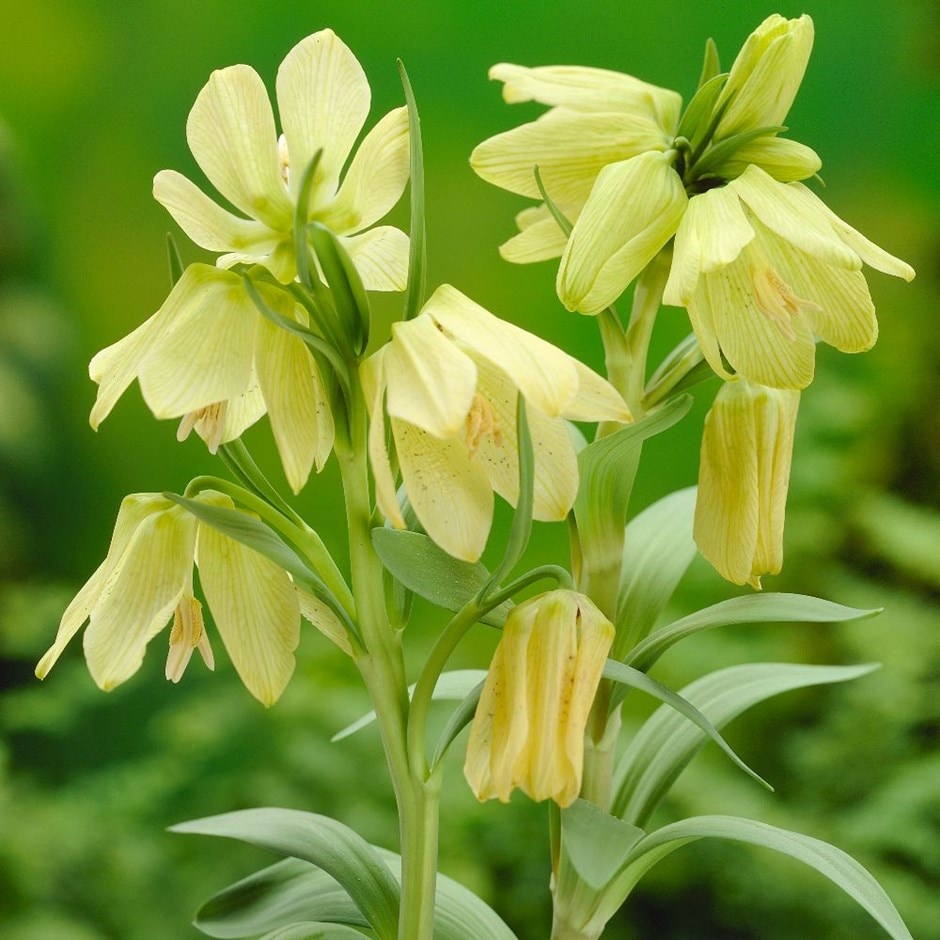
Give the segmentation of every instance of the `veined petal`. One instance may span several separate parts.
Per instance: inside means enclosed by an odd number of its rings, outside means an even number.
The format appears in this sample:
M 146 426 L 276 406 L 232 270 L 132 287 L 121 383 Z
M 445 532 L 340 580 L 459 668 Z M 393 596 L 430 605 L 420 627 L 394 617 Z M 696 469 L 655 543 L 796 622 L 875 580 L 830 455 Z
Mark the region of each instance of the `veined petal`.
M 292 208 L 280 171 L 273 114 L 264 84 L 256 72 L 247 65 L 235 65 L 212 73 L 208 82 L 198 95 L 187 122 L 187 140 L 197 163 L 218 191 L 241 211 L 276 231 L 290 230 L 292 220 Z
M 822 212 L 826 216 L 839 238 L 860 257 L 864 263 L 884 273 L 900 277 L 909 282 L 914 278 L 915 272 L 911 266 L 880 248 L 845 222 L 809 189 L 802 184 L 794 183 L 789 189 L 812 210 Z
M 163 500 L 165 508 L 147 515 L 136 527 L 118 563 L 113 567 L 101 589 L 100 599 L 91 612 L 89 625 L 84 635 L 84 650 L 90 673 L 97 684 L 106 692 L 132 676 L 141 665 L 147 642 L 165 626 L 184 591 L 190 586 L 196 526 L 195 518 L 179 506 Z
M 563 254 L 567 241 L 567 236 L 549 212 L 545 205 L 538 207 L 532 207 L 522 211 L 516 217 L 516 222 L 521 231 L 500 246 L 499 251 L 502 258 L 513 263 L 532 263 L 559 257 Z M 566 217 L 573 221 L 573 214 L 566 213 Z
M 315 215 L 336 234 L 356 233 L 370 226 L 387 214 L 401 197 L 409 176 L 409 141 L 407 108 L 403 107 L 387 113 L 367 135 L 357 150 L 334 201 Z
M 347 655 L 352 656 L 353 654 L 348 634 L 337 616 L 332 609 L 315 596 L 298 588 L 297 593 L 302 616 Z
M 399 530 L 407 527 L 397 500 L 397 492 L 387 449 L 385 415 L 385 401 L 386 385 L 384 377 L 384 355 L 389 346 L 384 346 L 361 364 L 360 370 L 369 413 L 368 451 L 375 484 L 377 506 L 384 516 Z
M 709 292 L 699 287 L 688 300 L 687 307 L 690 323 L 707 362 L 715 373 L 726 380 L 732 380 L 736 377 L 727 370 L 721 356 L 718 331 L 715 312 L 711 305 Z
M 323 150 L 316 176 L 331 193 L 369 111 L 371 94 L 368 82 L 361 65 L 346 45 L 328 28 L 302 39 L 288 54 L 278 69 L 276 91 L 282 127 L 288 143 L 293 185 L 299 181 L 318 149 Z
M 485 472 L 479 463 L 470 460 L 466 444 L 461 440 L 442 440 L 409 423 L 392 418 L 391 423 L 403 480 L 412 507 L 428 535 L 442 548 L 454 557 L 467 561 L 477 561 L 485 546 L 492 520 L 493 495 Z
M 360 234 L 341 238 L 342 243 L 358 272 L 366 290 L 379 291 L 404 291 L 407 285 L 409 253 L 409 237 L 402 231 L 392 226 L 378 226 Z
M 392 328 L 392 341 L 384 356 L 385 375 L 388 387 L 387 406 L 389 415 L 411 423 L 440 438 L 457 437 L 466 419 L 477 384 L 477 369 L 473 361 L 442 333 L 429 313 L 425 312 L 411 321 L 395 323 Z
M 249 381 L 248 389 L 238 396 L 202 410 L 190 416 L 183 416 L 177 436 L 178 440 L 183 440 L 189 435 L 188 424 L 207 444 L 215 440 L 220 444 L 228 443 L 236 439 L 265 414 L 266 406 L 257 377 L 253 376 Z
M 599 68 L 572 66 L 527 67 L 506 63 L 500 63 L 490 68 L 489 79 L 503 82 L 503 98 L 508 104 L 533 100 L 547 105 L 567 107 L 580 110 L 614 112 L 647 109 L 653 114 L 667 132 L 674 132 L 682 102 L 681 96 L 676 92 L 647 83 L 629 75 Z
M 633 420 L 631 413 L 619 392 L 607 381 L 576 359 L 572 358 L 579 380 L 577 395 L 566 407 L 563 413 L 564 418 L 575 421 L 593 421 L 612 420 L 626 423 Z
M 334 425 L 318 368 L 306 346 L 300 339 L 268 320 L 259 318 L 255 365 L 273 433 L 288 483 L 296 494 L 304 487 L 314 463 L 321 470 L 332 448 Z M 276 300 L 272 291 L 268 303 L 286 317 L 294 319 L 292 298 L 280 291 Z
M 568 309 L 590 314 L 598 313 L 614 301 L 675 233 L 688 202 L 681 180 L 663 153 L 649 152 L 625 161 L 607 166 L 602 171 L 572 232 L 559 269 L 556 287 L 560 298 Z
M 634 112 L 586 113 L 557 107 L 535 121 L 489 138 L 476 147 L 471 155 L 471 165 L 481 178 L 504 189 L 534 198 L 541 196 L 533 171 L 538 167 L 545 188 L 556 203 L 583 203 L 602 168 L 649 150 L 666 151 L 670 142 L 668 136 L 654 121 Z
M 251 374 L 256 322 L 259 316 L 237 275 L 212 268 L 213 277 L 201 277 L 185 295 L 182 301 L 185 305 L 168 331 L 153 343 L 150 350 L 140 363 L 139 380 L 144 399 L 158 418 L 178 417 L 206 406 L 238 396 L 247 389 Z
M 571 357 L 542 339 L 498 318 L 451 286 L 446 284 L 439 287 L 422 309 L 451 337 L 471 353 L 477 363 L 487 362 L 501 369 L 528 401 L 549 415 L 558 416 L 577 394 L 578 375 Z
M 798 184 L 786 184 L 777 182 L 757 166 L 751 165 L 741 175 L 728 184 L 748 207 L 766 226 L 797 247 L 824 262 L 850 270 L 859 270 L 862 263 L 858 255 L 838 237 L 822 209 L 809 203 L 795 188 Z
M 715 167 L 713 172 L 726 179 L 736 178 L 751 164 L 757 165 L 777 181 L 786 182 L 805 179 L 812 176 L 822 168 L 822 161 L 816 152 L 809 147 L 796 141 L 784 138 L 763 136 L 739 148 L 729 160 Z
M 226 251 L 239 252 L 250 248 L 262 253 L 272 251 L 279 237 L 261 222 L 240 218 L 224 209 L 207 196 L 193 183 L 181 174 L 172 170 L 162 170 L 154 177 L 153 190 L 154 198 L 164 206 L 192 241 L 208 250 L 222 252 Z
M 275 703 L 287 685 L 295 666 L 294 651 L 299 643 L 300 609 L 296 591 L 286 572 L 265 557 L 207 525 L 199 525 L 198 560 L 201 583 L 215 623 L 236 671 L 250 693 L 267 707 Z
M 670 305 L 685 306 L 693 295 L 699 274 L 714 271 L 733 262 L 755 234 L 737 195 L 731 187 L 721 187 L 693 196 L 677 229 L 671 270 L 664 293 L 664 301 Z
M 216 260 L 217 267 L 227 270 L 237 264 L 260 265 L 268 269 L 281 284 L 288 284 L 296 277 L 297 271 L 292 238 L 288 232 L 277 241 L 260 242 L 250 250 L 239 252 L 233 252 L 219 256 Z

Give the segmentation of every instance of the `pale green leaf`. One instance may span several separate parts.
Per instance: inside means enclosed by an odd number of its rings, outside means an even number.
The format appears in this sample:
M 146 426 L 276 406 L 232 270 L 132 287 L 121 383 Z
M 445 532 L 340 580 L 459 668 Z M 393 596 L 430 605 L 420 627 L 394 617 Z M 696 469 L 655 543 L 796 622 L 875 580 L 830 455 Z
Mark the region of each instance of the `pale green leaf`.
M 608 883 L 616 872 L 622 867 L 632 849 L 645 834 L 643 830 L 605 812 L 595 804 L 579 799 L 561 811 L 562 847 L 580 878 L 591 887 L 597 889 Z
M 337 924 L 310 922 L 299 922 L 273 931 L 264 935 L 260 940 L 357 940 L 368 935 L 363 932 L 343 925 Z
M 408 320 L 415 317 L 425 302 L 427 271 L 427 254 L 423 149 L 420 119 L 412 87 L 403 62 L 399 58 L 398 65 L 408 111 L 410 163 L 410 244 L 408 282 L 405 297 L 405 310 L 403 319 Z

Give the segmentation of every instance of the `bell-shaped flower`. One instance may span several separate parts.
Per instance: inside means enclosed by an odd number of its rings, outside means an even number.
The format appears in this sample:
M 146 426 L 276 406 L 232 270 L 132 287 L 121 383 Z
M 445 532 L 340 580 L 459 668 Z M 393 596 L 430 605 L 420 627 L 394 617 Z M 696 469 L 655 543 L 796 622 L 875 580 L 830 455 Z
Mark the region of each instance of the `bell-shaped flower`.
M 789 20 L 778 14 L 771 14 L 749 36 L 735 60 L 717 101 L 715 110 L 723 112 L 715 132 L 716 140 L 759 128 L 781 125 L 789 111 L 804 76 L 814 41 L 814 24 L 809 14 Z
M 571 804 L 580 793 L 583 768 L 585 727 L 615 633 L 614 627 L 588 597 L 570 590 L 555 590 L 524 601 L 510 610 L 471 725 L 464 774 L 478 800 L 497 798 L 505 803 L 516 786 L 537 801 L 550 798 L 563 807 Z
M 182 418 L 179 436 L 184 437 L 194 427 L 213 450 L 234 439 L 267 412 L 289 484 L 296 493 L 303 487 L 314 464 L 321 469 L 332 448 L 334 427 L 319 369 L 307 346 L 297 337 L 260 314 L 237 274 L 202 264 L 189 265 L 159 310 L 129 335 L 98 353 L 90 363 L 90 377 L 99 384 L 98 395 L 89 420 L 96 429 L 136 377 L 146 403 L 157 418 Z M 288 292 L 262 283 L 255 286 L 266 305 L 282 316 L 306 325 L 305 314 Z
M 110 690 L 130 678 L 141 666 L 148 642 L 172 620 L 166 674 L 173 682 L 180 680 L 194 649 L 198 649 L 210 669 L 214 661 L 204 628 L 201 605 L 193 593 L 193 563 L 198 563 L 201 584 L 219 634 L 237 672 L 249 692 L 268 707 L 282 694 L 294 670 L 294 653 L 299 641 L 300 607 L 295 587 L 286 572 L 264 557 L 213 528 L 198 522 L 188 511 L 160 494 L 133 494 L 123 500 L 106 558 L 64 612 L 55 641 L 35 670 L 40 679 L 45 677 L 76 633 L 88 622 L 83 639 L 84 653 L 92 678 L 104 690 Z M 195 498 L 212 505 L 233 508 L 232 500 L 221 494 L 206 491 Z
M 576 453 L 565 419 L 630 421 L 630 414 L 620 395 L 602 378 L 556 347 L 492 315 L 453 287 L 440 286 L 414 320 L 393 324 L 391 341 L 363 364 L 362 376 L 371 415 L 369 446 L 379 508 L 395 526 L 405 527 L 386 448 L 385 403 L 405 490 L 414 512 L 429 536 L 452 556 L 475 561 L 484 549 L 492 519 L 494 490 L 515 506 L 518 497 L 519 469 L 516 418 L 517 394 L 523 395 L 535 458 L 533 516 L 540 520 L 563 520 L 572 506 L 579 486 Z
M 701 553 L 725 579 L 739 585 L 747 583 L 759 591 L 763 574 L 777 574 L 782 568 L 784 519 L 794 436 L 800 393 L 795 390 L 769 388 L 741 379 L 723 384 L 705 421 L 693 535 Z
M 275 87 L 283 135 L 278 139 L 271 105 L 261 77 L 246 64 L 216 70 L 198 96 L 187 121 L 187 139 L 196 162 L 219 193 L 241 213 L 239 217 L 216 203 L 188 179 L 172 169 L 159 172 L 154 181 L 154 195 L 195 243 L 211 251 L 224 253 L 217 261 L 222 268 L 240 263 L 264 265 L 283 283 L 296 277 L 293 231 L 296 206 L 305 172 L 317 153 L 321 152 L 306 207 L 307 221 L 319 221 L 338 237 L 359 271 L 367 290 L 403 290 L 407 281 L 408 237 L 394 226 L 373 227 L 401 198 L 409 173 L 407 110 L 403 106 L 386 114 L 365 137 L 350 162 L 349 156 L 369 112 L 371 91 L 362 67 L 346 45 L 328 28 L 305 38 L 291 50 L 279 68 Z
M 693 198 L 678 228 L 671 270 L 663 298 L 668 305 L 685 306 L 707 361 L 720 376 L 731 378 L 724 361 L 736 372 L 760 384 L 782 388 L 804 388 L 814 377 L 815 337 L 847 353 L 870 349 L 878 336 L 875 310 L 862 269 L 862 263 L 909 281 L 915 276 L 912 267 L 876 246 L 844 222 L 800 182 L 780 183 L 753 165 L 734 181 Z

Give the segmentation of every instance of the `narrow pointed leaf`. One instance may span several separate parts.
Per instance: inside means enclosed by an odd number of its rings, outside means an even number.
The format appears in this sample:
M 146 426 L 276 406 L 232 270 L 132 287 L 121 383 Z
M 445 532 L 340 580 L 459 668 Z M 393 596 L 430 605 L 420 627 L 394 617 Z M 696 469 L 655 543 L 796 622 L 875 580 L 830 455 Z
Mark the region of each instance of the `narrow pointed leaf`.
M 441 732 L 430 765 L 432 769 L 438 764 L 450 746 L 459 734 L 473 719 L 485 682 L 485 671 L 481 671 L 482 675 L 479 682 L 468 693 L 451 715 Z
M 403 319 L 408 320 L 416 316 L 426 300 L 427 258 L 423 148 L 420 120 L 412 87 L 403 62 L 399 58 L 398 66 L 408 111 L 410 163 L 410 239 L 408 281 L 406 290 Z
M 661 800 L 687 765 L 709 739 L 704 733 L 670 708 L 663 705 L 649 718 L 631 740 L 616 769 L 613 784 L 612 813 L 635 825 L 644 826 Z M 758 663 L 732 667 L 714 672 L 699 679 L 682 689 L 679 694 L 706 717 L 717 730 L 757 703 L 791 690 L 824 684 L 847 681 L 867 674 L 877 667 L 869 665 L 845 667 L 768 663 Z
M 376 850 L 351 829 L 328 817 L 288 809 L 256 808 L 182 823 L 171 828 L 174 832 L 219 836 L 243 841 L 285 856 L 309 862 L 331 875 L 346 891 L 381 940 L 396 940 L 398 926 L 399 886 Z
M 881 612 L 877 609 L 867 610 L 851 608 L 811 596 L 785 593 L 767 593 L 746 595 L 725 600 L 674 622 L 655 631 L 634 649 L 625 660 L 629 665 L 646 672 L 671 646 L 685 638 L 719 626 L 748 623 L 783 622 L 840 622 L 870 618 Z
M 702 82 L 686 108 L 680 121 L 677 136 L 684 137 L 690 141 L 697 137 L 696 131 L 706 125 L 709 120 L 715 103 L 727 79 L 727 74 L 714 73 Z
M 176 285 L 184 271 L 185 267 L 182 261 L 177 243 L 173 235 L 168 232 L 166 237 L 167 241 L 168 262 L 171 282 L 171 287 Z
M 595 804 L 579 799 L 561 811 L 562 839 L 563 850 L 581 879 L 592 888 L 598 889 L 608 883 L 625 862 L 631 850 L 645 834 L 643 830 L 605 812 Z
M 755 129 L 737 134 L 723 140 L 708 149 L 701 158 L 694 163 L 695 175 L 704 176 L 714 169 L 720 166 L 722 162 L 731 158 L 737 150 L 753 141 L 766 136 L 773 136 L 788 129 L 784 126 L 778 125 Z
M 709 81 L 718 75 L 721 71 L 719 54 L 716 43 L 713 38 L 709 37 L 706 41 L 705 54 L 704 52 L 703 63 L 698 86 L 699 89 Z

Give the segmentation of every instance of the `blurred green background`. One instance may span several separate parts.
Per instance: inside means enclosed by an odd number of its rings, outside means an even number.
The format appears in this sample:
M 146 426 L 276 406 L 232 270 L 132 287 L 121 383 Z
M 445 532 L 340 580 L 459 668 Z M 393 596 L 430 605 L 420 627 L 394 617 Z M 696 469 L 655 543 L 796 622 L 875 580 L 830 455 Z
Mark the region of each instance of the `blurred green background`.
M 31 673 L 67 602 L 104 556 L 119 501 L 128 492 L 182 488 L 197 473 L 218 471 L 199 440 L 176 444 L 173 423 L 154 423 L 133 388 L 96 436 L 86 423 L 94 392 L 85 363 L 155 310 L 169 289 L 163 236 L 173 223 L 149 194 L 153 173 L 168 166 L 202 179 L 185 145 L 185 116 L 211 69 L 247 61 L 270 83 L 280 59 L 303 35 L 331 25 L 361 59 L 373 86 L 373 119 L 402 102 L 394 58 L 406 61 L 418 99 L 425 134 L 431 283 L 451 282 L 491 309 L 601 365 L 592 322 L 563 312 L 553 294 L 554 266 L 512 267 L 495 253 L 525 202 L 476 179 L 466 159 L 477 141 L 539 114 L 538 106 L 506 107 L 485 73 L 493 62 L 596 64 L 691 93 L 709 34 L 728 64 L 745 36 L 770 12 L 813 14 L 818 36 L 807 78 L 790 116 L 791 135 L 821 153 L 830 207 L 919 271 L 912 286 L 871 274 L 883 334 L 873 353 L 851 358 L 820 346 L 818 379 L 803 398 L 788 518 L 785 571 L 765 587 L 814 593 L 849 605 L 886 607 L 881 617 L 853 625 L 740 627 L 692 640 L 665 659 L 657 675 L 675 687 L 713 668 L 747 661 L 882 662 L 883 670 L 850 686 L 793 694 L 759 708 L 730 728 L 730 742 L 778 791 L 766 795 L 707 749 L 682 779 L 662 817 L 734 811 L 825 838 L 854 854 L 881 879 L 919 940 L 940 939 L 940 567 L 938 362 L 938 8 L 932 0 L 808 0 L 802 5 L 704 0 L 390 2 L 35 0 L 3 4 L 0 49 L 0 682 L 0 931 L 6 940 L 136 940 L 199 936 L 187 922 L 201 899 L 268 860 L 247 848 L 165 833 L 178 820 L 254 805 L 292 806 L 336 815 L 374 841 L 394 848 L 397 824 L 372 733 L 331 746 L 328 737 L 366 707 L 349 662 L 311 630 L 305 631 L 295 679 L 279 704 L 267 713 L 244 692 L 227 662 L 211 677 L 195 666 L 178 688 L 163 682 L 162 638 L 133 682 L 106 696 L 92 686 L 76 642 L 41 688 Z M 678 853 L 654 871 L 609 929 L 611 938 L 878 938 L 880 929 L 819 877 L 765 853 L 704 843 Z M 463 784 L 455 754 L 446 789 L 441 868 L 486 896 L 524 940 L 546 938 L 549 920 L 543 806 L 476 804 Z M 695 480 L 701 420 L 715 387 L 706 384 L 681 428 L 648 447 L 635 496 L 635 509 Z M 309 485 L 298 503 L 332 546 L 343 549 L 343 527 L 333 467 Z M 678 615 L 733 593 L 698 561 L 669 612 Z M 563 527 L 538 527 L 533 558 L 564 558 Z M 440 623 L 421 607 L 408 631 L 416 657 Z M 686 332 L 681 312 L 669 309 L 660 318 L 659 352 Z M 461 655 L 458 665 L 484 666 L 494 639 L 483 632 Z M 264 423 L 248 439 L 279 481 Z M 381 298 L 376 313 L 393 317 L 397 300 Z

